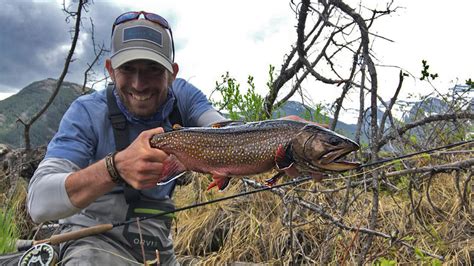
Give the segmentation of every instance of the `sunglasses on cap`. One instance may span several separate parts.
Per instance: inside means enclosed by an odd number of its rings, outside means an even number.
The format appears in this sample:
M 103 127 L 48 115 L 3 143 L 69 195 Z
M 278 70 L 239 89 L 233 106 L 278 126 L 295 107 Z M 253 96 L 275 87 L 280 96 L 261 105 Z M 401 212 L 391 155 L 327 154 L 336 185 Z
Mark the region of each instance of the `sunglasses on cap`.
M 170 33 L 172 45 L 172 60 L 174 63 L 175 52 L 174 41 L 172 31 L 170 26 L 166 19 L 159 15 L 153 13 L 149 13 L 144 11 L 131 11 L 122 14 L 116 18 L 112 28 L 112 33 L 117 25 L 124 23 L 128 21 L 139 19 L 140 15 L 143 14 L 144 18 L 147 20 L 158 24 L 169 31 Z

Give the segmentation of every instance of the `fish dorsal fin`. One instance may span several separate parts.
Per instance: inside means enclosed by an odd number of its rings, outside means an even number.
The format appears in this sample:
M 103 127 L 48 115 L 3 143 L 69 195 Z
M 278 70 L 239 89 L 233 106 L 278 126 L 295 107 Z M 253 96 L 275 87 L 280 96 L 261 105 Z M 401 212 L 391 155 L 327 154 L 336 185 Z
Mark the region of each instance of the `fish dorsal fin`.
M 291 167 L 294 163 L 294 161 L 291 150 L 291 144 L 287 144 L 285 148 L 282 144 L 280 144 L 277 149 L 275 157 L 275 163 L 278 170 L 285 170 Z
M 220 128 L 228 126 L 235 126 L 244 124 L 246 122 L 235 120 L 229 120 L 227 121 L 217 122 L 210 125 L 210 127 L 215 128 Z
M 183 129 L 184 127 L 179 124 L 174 124 L 172 127 L 173 131 L 175 131 Z

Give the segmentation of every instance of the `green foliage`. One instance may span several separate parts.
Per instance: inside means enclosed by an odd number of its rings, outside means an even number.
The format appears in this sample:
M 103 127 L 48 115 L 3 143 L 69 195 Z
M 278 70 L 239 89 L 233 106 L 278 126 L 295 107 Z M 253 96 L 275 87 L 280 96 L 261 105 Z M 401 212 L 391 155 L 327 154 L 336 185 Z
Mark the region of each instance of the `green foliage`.
M 14 222 L 15 213 L 13 208 L 8 210 L 1 210 L 0 213 L 0 254 L 12 253 L 15 249 L 15 240 L 19 238 L 18 230 Z
M 253 77 L 249 75 L 247 82 L 248 88 L 244 95 L 242 94 L 240 88 L 240 84 L 226 72 L 226 74 L 222 76 L 222 82 L 220 83 L 216 82 L 216 87 L 215 91 L 219 93 L 222 99 L 220 100 L 216 100 L 210 99 L 213 105 L 217 107 L 220 110 L 225 110 L 228 114 L 230 119 L 234 120 L 253 121 L 263 120 L 264 118 L 263 113 L 262 115 L 264 101 L 263 97 L 256 93 Z
M 408 189 L 410 181 L 410 178 L 407 176 L 401 176 L 397 183 L 396 184 L 397 187 L 401 190 L 403 190 Z
M 415 237 L 413 236 L 406 236 L 404 237 L 400 240 L 407 241 L 414 241 L 415 239 Z
M 466 80 L 466 85 L 470 86 L 470 89 L 474 89 L 474 81 L 470 80 L 472 79 L 467 79 L 469 80 Z
M 269 73 L 268 71 L 269 76 L 269 80 L 266 84 L 269 91 L 271 91 L 273 89 L 274 79 L 274 73 L 275 67 L 271 65 L 269 67 Z
M 268 117 L 263 114 L 264 108 L 264 98 L 257 93 L 253 76 L 248 75 L 247 85 L 247 89 L 243 90 L 240 84 L 226 72 L 222 77 L 222 82 L 216 82 L 216 87 L 213 93 L 216 92 L 219 94 L 218 100 L 214 99 L 211 94 L 210 99 L 211 103 L 219 110 L 227 114 L 230 119 L 234 120 L 247 121 L 245 122 L 263 120 Z M 314 107 L 303 106 L 307 109 L 303 111 L 297 111 L 297 115 L 307 120 L 323 124 L 329 124 L 330 120 L 327 114 L 325 106 L 321 104 L 318 104 Z M 286 102 L 278 106 L 274 106 L 272 117 L 280 118 L 291 115 L 295 115 L 295 110 L 292 105 L 286 106 L 292 102 Z M 266 85 L 270 91 L 274 81 L 274 67 L 270 65 L 269 72 L 269 78 Z M 291 110 L 289 114 L 286 110 Z
M 422 80 L 430 78 L 433 80 L 437 78 L 438 76 L 438 74 L 436 73 L 433 74 L 428 71 L 430 66 L 428 65 L 426 60 L 422 60 L 422 62 L 423 68 L 421 72 L 422 76 L 421 75 L 420 80 Z
M 328 115 L 327 110 L 323 104 L 319 103 L 316 106 L 315 111 L 312 115 L 311 120 L 312 121 L 322 124 L 328 124 L 330 123 L 330 119 Z
M 378 258 L 373 265 L 378 266 L 393 266 L 397 265 L 397 261 L 396 260 L 392 260 L 386 259 L 382 257 L 383 258 Z
M 424 254 L 421 250 L 415 247 L 414 251 L 417 259 L 424 263 L 423 264 L 423 265 L 430 264 L 433 266 L 441 266 L 442 264 L 442 263 L 439 259 L 430 257 L 429 256 Z
M 393 162 L 393 168 L 397 171 L 403 170 L 404 169 L 404 165 L 403 165 L 401 160 L 397 160 Z

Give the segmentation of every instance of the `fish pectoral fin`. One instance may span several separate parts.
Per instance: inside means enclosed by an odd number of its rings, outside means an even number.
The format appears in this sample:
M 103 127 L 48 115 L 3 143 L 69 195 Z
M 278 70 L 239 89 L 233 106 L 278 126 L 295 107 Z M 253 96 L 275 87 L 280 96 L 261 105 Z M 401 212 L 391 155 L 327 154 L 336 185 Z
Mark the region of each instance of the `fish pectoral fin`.
M 266 184 L 266 185 L 271 187 L 272 186 L 283 176 L 284 172 L 278 172 L 277 174 L 272 177 L 268 179 L 264 180 Z
M 170 155 L 164 162 L 163 160 L 162 178 L 161 176 L 160 182 L 166 181 L 175 176 L 186 171 L 185 167 L 174 155 Z
M 230 182 L 230 176 L 225 176 L 227 175 L 213 173 L 213 177 L 212 175 L 213 180 L 209 185 L 207 188 L 207 190 L 209 190 L 216 186 L 219 188 L 219 191 L 224 191 L 222 190 L 226 189 Z
M 275 163 L 278 170 L 285 170 L 293 166 L 294 162 L 293 158 L 291 155 L 291 146 L 289 145 L 288 144 L 286 148 L 281 144 L 279 144 L 275 156 Z

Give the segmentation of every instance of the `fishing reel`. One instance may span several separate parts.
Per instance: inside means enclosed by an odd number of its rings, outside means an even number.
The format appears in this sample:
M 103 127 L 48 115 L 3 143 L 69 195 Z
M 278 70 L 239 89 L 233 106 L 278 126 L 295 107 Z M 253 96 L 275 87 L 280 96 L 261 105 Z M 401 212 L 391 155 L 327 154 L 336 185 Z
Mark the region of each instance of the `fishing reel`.
M 48 266 L 55 265 L 57 261 L 57 256 L 56 252 L 52 246 L 44 243 L 42 244 L 35 245 L 26 251 L 22 256 L 19 261 L 18 266 Z

